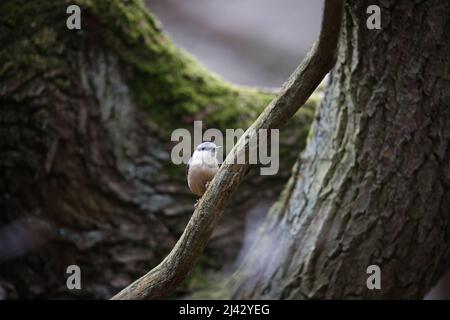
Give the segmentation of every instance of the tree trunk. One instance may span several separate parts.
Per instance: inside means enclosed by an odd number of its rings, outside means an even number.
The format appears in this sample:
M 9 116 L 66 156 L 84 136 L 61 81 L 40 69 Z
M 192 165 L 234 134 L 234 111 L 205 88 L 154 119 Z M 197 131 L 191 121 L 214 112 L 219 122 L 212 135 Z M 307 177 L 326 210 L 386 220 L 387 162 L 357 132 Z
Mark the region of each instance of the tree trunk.
M 350 0 L 346 5 L 345 19 L 339 47 L 339 56 L 318 115 L 312 127 L 312 138 L 295 167 L 281 197 L 271 211 L 231 281 L 231 295 L 235 298 L 268 298 L 272 299 L 325 298 L 422 298 L 449 266 L 450 213 L 450 72 L 450 9 L 448 1 L 377 1 L 381 8 L 382 30 L 367 30 L 366 25 L 366 8 L 374 2 Z M 366 282 L 370 275 L 366 272 L 369 265 L 379 265 L 381 272 L 381 289 L 368 290 Z
M 65 2 L 49 0 L 30 1 L 8 0 L 0 3 L 0 38 L 3 46 L 0 50 L 0 151 L 0 298 L 51 298 L 72 296 L 88 298 L 109 298 L 120 289 L 156 265 L 167 253 L 181 233 L 193 209 L 195 198 L 188 190 L 182 166 L 174 166 L 170 160 L 170 134 L 173 129 L 181 127 L 192 129 L 194 120 L 202 120 L 207 128 L 246 128 L 273 97 L 273 93 L 230 85 L 206 70 L 186 53 L 175 47 L 163 33 L 157 20 L 147 12 L 141 1 L 92 1 L 84 0 Z M 281 136 L 282 148 L 281 171 L 278 176 L 259 177 L 253 172 L 227 211 L 221 226 L 214 234 L 207 255 L 199 267 L 215 269 L 232 260 L 238 250 L 244 232 L 246 212 L 275 200 L 287 179 L 298 152 L 305 144 L 317 96 L 289 124 L 288 132 Z M 68 291 L 66 285 L 66 267 L 72 264 L 80 265 L 82 273 L 82 291 Z M 82 8 L 80 31 L 66 29 L 66 7 L 74 2 Z M 196 283 L 195 274 L 190 279 Z

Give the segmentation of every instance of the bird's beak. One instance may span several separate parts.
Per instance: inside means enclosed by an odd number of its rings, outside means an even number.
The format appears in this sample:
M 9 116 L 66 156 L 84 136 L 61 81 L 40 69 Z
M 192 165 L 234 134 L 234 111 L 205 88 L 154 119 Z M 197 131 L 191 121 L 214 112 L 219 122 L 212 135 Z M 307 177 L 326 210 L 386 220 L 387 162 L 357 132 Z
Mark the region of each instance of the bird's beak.
M 222 148 L 222 146 L 216 146 L 216 149 Z

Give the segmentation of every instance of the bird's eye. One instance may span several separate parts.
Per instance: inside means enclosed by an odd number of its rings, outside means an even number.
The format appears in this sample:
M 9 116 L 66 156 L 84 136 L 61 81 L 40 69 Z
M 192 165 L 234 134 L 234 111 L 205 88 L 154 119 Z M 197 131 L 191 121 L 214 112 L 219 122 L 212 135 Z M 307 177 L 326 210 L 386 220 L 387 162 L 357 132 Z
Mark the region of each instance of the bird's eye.
M 205 150 L 205 147 L 202 147 L 201 149 L 202 151 Z

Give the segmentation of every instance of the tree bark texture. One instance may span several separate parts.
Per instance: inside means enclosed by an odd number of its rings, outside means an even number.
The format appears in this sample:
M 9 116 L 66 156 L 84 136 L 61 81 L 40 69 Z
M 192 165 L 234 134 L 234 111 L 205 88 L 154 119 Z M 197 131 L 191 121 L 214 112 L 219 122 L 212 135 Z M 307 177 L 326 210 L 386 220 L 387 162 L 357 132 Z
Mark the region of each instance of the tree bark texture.
M 19 1 L 1 1 L 0 38 L 3 45 L 0 51 L 0 294 L 4 298 L 54 298 L 59 297 L 108 298 L 158 263 L 168 252 L 182 232 L 193 209 L 195 198 L 188 190 L 182 166 L 174 166 L 170 160 L 170 132 L 176 128 L 193 128 L 192 120 L 203 120 L 205 128 L 247 128 L 275 94 L 251 88 L 233 86 L 206 70 L 188 54 L 174 46 L 163 32 L 157 20 L 146 10 L 141 1 L 45 1 Z M 192 275 L 185 289 L 201 280 L 206 270 L 216 269 L 233 259 L 238 250 L 244 233 L 246 212 L 275 200 L 287 179 L 298 152 L 304 146 L 318 96 L 314 96 L 289 124 L 286 134 L 281 135 L 281 173 L 272 177 L 260 177 L 253 171 L 226 212 L 221 226 L 215 232 L 206 255 L 200 262 L 201 271 Z M 83 291 L 68 291 L 66 285 L 66 267 L 72 264 L 80 265 L 82 271 Z M 81 7 L 82 29 L 78 31 L 66 29 L 66 7 L 74 3 Z
M 361 1 L 349 0 L 346 6 L 337 62 L 312 129 L 312 138 L 293 170 L 291 178 L 278 202 L 274 205 L 230 283 L 231 297 L 236 298 L 302 299 L 310 298 L 422 298 L 448 268 L 450 260 L 450 68 L 450 2 L 437 0 L 423 1 Z M 382 30 L 368 30 L 366 26 L 366 8 L 374 3 L 381 7 Z M 381 290 L 369 290 L 366 285 L 367 269 L 371 265 L 378 265 L 381 270 Z

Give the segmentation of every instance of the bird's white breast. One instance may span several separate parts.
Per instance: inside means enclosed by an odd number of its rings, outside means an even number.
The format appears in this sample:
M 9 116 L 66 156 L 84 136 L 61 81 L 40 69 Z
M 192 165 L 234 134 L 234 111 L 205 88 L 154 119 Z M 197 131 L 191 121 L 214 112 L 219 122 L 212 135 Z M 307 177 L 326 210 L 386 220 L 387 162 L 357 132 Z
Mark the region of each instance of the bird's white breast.
M 215 156 L 211 152 L 203 151 L 195 151 L 189 163 L 188 180 L 188 185 L 191 191 L 195 194 L 199 196 L 203 195 L 206 190 L 206 183 L 212 180 L 217 171 L 219 167 L 218 162 Z

